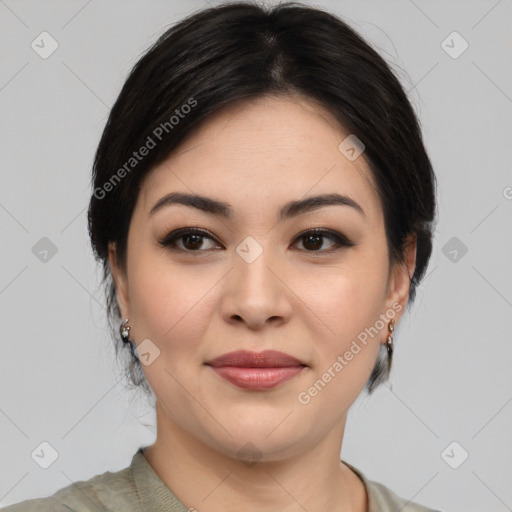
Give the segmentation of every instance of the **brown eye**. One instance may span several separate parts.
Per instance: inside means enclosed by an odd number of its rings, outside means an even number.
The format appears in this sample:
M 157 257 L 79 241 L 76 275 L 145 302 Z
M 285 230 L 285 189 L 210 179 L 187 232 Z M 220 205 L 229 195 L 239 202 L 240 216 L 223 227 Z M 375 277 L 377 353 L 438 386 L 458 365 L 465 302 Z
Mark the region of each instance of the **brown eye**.
M 323 229 L 319 229 L 315 230 L 311 230 L 302 233 L 295 239 L 300 241 L 307 252 L 330 252 L 341 247 L 350 247 L 355 245 L 347 239 L 343 234 L 332 231 Z M 333 241 L 330 248 L 322 250 L 325 237 Z
M 205 238 L 214 241 L 214 240 L 207 232 L 202 230 L 189 228 L 181 228 L 166 235 L 159 243 L 161 245 L 165 247 L 170 247 L 174 250 L 189 252 L 207 252 L 203 247 Z M 181 248 L 179 243 L 179 242 L 181 242 Z
M 167 247 L 173 250 L 190 253 L 203 253 L 215 248 L 222 248 L 217 244 L 215 246 L 216 240 L 206 231 L 195 228 L 181 228 L 166 235 L 159 243 L 162 247 Z M 342 247 L 351 247 L 355 245 L 343 235 L 337 232 L 323 229 L 316 229 L 306 231 L 297 236 L 294 245 L 301 241 L 303 247 L 301 250 L 312 253 L 330 253 Z M 215 243 L 209 248 L 204 248 L 205 240 L 209 240 Z M 331 240 L 330 247 L 321 249 L 324 245 L 325 239 Z

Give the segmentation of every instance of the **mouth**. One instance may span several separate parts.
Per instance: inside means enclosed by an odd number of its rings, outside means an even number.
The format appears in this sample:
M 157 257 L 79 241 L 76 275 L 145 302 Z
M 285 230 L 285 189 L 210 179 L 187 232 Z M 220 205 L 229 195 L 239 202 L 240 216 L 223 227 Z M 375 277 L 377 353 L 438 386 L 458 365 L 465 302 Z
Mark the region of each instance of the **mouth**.
M 221 378 L 242 389 L 255 390 L 261 390 L 270 389 L 297 376 L 307 365 L 296 358 L 282 352 L 268 350 L 262 352 L 238 351 L 228 353 L 205 363 Z

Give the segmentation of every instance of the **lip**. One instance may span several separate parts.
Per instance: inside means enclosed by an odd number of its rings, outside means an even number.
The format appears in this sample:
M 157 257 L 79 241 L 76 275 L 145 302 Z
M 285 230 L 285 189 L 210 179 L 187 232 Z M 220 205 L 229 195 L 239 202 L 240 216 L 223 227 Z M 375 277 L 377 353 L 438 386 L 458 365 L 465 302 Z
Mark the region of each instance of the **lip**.
M 257 368 L 272 368 L 279 367 L 306 366 L 299 359 L 282 352 L 271 350 L 267 350 L 260 352 L 254 352 L 243 350 L 227 353 L 207 362 L 206 364 L 215 367 L 232 366 L 236 367 Z
M 296 358 L 285 353 L 271 350 L 261 352 L 237 351 L 228 353 L 204 363 L 212 368 L 217 375 L 240 388 L 254 390 L 261 390 L 270 389 L 295 377 L 307 366 Z

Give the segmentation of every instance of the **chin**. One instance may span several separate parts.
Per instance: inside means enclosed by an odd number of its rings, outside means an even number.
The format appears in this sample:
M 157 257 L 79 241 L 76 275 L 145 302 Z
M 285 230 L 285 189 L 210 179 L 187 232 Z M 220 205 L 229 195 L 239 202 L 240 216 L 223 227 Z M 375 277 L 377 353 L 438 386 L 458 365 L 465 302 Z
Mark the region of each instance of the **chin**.
M 243 461 L 248 460 L 275 461 L 282 460 L 302 451 L 309 435 L 307 427 L 303 421 L 297 423 L 297 417 L 290 413 L 292 409 L 280 409 L 279 419 L 275 414 L 270 413 L 265 417 L 247 414 L 244 418 L 230 419 L 227 429 L 229 434 L 222 430 L 222 434 L 217 428 L 206 434 L 209 438 L 209 444 L 217 451 L 229 457 Z M 218 416 L 219 422 L 222 416 Z
M 224 444 L 215 446 L 218 451 L 233 459 L 237 460 L 249 466 L 257 462 L 273 462 L 287 459 L 303 451 L 298 447 L 302 444 L 300 438 L 275 439 L 271 440 L 266 435 L 256 436 L 252 436 L 247 435 L 238 436 L 231 439 L 228 445 Z

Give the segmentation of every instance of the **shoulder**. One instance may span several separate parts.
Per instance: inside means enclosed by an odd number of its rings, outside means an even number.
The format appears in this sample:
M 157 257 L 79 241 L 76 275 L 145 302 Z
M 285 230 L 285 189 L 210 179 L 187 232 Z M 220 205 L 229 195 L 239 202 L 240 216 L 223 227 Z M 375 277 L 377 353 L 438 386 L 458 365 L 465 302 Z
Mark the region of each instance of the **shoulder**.
M 357 468 L 343 460 L 341 461 L 350 468 L 363 482 L 367 492 L 368 498 L 368 512 L 395 512 L 399 510 L 402 512 L 441 512 L 441 511 L 430 508 L 399 496 L 383 484 L 369 479 Z
M 387 487 L 378 482 L 366 480 L 366 484 L 372 505 L 369 510 L 369 512 L 389 512 L 397 510 L 404 512 L 441 512 L 399 496 Z
M 44 498 L 31 499 L 0 509 L 1 512 L 107 512 L 113 510 L 139 510 L 136 487 L 131 472 L 131 466 L 116 472 L 107 471 L 89 479 L 75 482 L 59 490 L 52 495 Z

